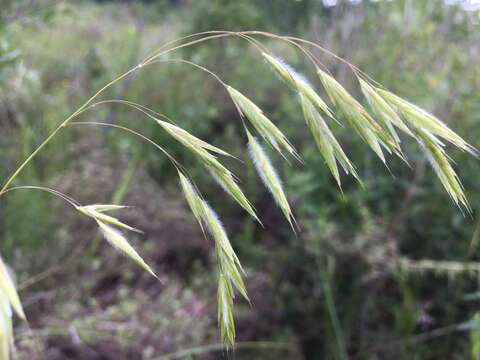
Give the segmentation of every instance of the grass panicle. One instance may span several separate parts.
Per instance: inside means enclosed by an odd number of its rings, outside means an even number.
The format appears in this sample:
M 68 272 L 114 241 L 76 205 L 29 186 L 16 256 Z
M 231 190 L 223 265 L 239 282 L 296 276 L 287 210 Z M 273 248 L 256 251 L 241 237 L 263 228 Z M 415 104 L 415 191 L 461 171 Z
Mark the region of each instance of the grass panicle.
M 379 94 L 382 97 L 397 110 L 412 128 L 423 129 L 449 142 L 455 146 L 475 156 L 478 156 L 478 150 L 468 143 L 452 130 L 443 122 L 433 115 L 425 110 L 384 89 L 377 88 L 376 90 Z
M 339 187 L 341 187 L 341 182 L 337 162 L 341 165 L 345 172 L 352 175 L 360 182 L 361 182 L 354 166 L 348 158 L 340 145 L 329 128 L 327 124 L 315 107 L 307 97 L 301 94 L 300 97 L 303 111 L 306 122 L 311 132 L 317 146 L 324 158 Z
M 248 141 L 248 146 L 250 155 L 257 171 L 264 184 L 271 194 L 280 208 L 293 229 L 295 220 L 283 188 L 282 183 L 276 171 L 267 155 L 258 140 L 247 130 L 246 130 Z
M 253 126 L 264 139 L 277 151 L 284 157 L 283 151 L 285 151 L 297 159 L 300 160 L 299 156 L 284 134 L 279 130 L 277 126 L 264 115 L 262 110 L 257 105 L 237 90 L 227 85 L 227 89 L 233 101 L 241 114 L 250 121 Z
M 328 95 L 333 103 L 349 122 L 351 126 L 359 135 L 371 148 L 384 163 L 386 163 L 385 157 L 383 153 L 381 145 L 389 152 L 393 152 L 403 158 L 400 147 L 392 136 L 380 126 L 375 121 L 358 101 L 345 90 L 343 86 L 339 83 L 330 75 L 318 68 L 317 72 Z
M 308 98 L 313 105 L 320 111 L 326 114 L 332 118 L 335 118 L 331 110 L 322 98 L 318 95 L 305 77 L 301 75 L 290 66 L 280 59 L 272 55 L 263 52 L 262 55 L 280 77 L 294 89 Z
M 117 102 L 131 106 L 157 121 L 163 129 L 195 155 L 208 170 L 217 182 L 252 216 L 259 221 L 254 209 L 240 188 L 234 175 L 217 159 L 218 155 L 231 156 L 229 153 L 198 138 L 173 123 L 156 119 L 152 114 L 161 115 L 143 106 L 131 102 L 120 100 L 93 102 L 108 89 L 148 65 L 156 63 L 163 57 L 174 51 L 212 39 L 230 36 L 240 36 L 256 46 L 262 52 L 262 56 L 282 79 L 299 93 L 306 122 L 312 133 L 315 141 L 337 183 L 341 186 L 338 164 L 348 173 L 359 179 L 354 167 L 347 157 L 322 116 L 334 117 L 334 113 L 305 78 L 281 60 L 262 51 L 262 45 L 252 36 L 262 35 L 272 39 L 285 41 L 299 48 L 313 63 L 318 63 L 313 54 L 301 48 L 300 44 L 310 44 L 348 65 L 357 74 L 364 74 L 352 64 L 312 42 L 297 38 L 280 36 L 269 33 L 256 31 L 244 32 L 221 32 L 212 31 L 190 35 L 171 42 L 153 53 L 142 62 L 109 82 L 92 95 L 89 99 L 55 128 L 12 173 L 0 189 L 0 196 L 17 188 L 41 188 L 32 186 L 10 187 L 23 170 L 59 132 L 85 111 L 101 103 Z M 445 151 L 443 140 L 477 157 L 478 151 L 432 114 L 388 91 L 372 85 L 359 78 L 361 89 L 378 121 L 378 124 L 361 104 L 346 91 L 344 87 L 331 76 L 317 67 L 317 73 L 329 98 L 335 107 L 346 119 L 354 130 L 370 147 L 382 161 L 386 163 L 382 147 L 404 159 L 396 128 L 417 139 L 446 191 L 457 205 L 471 211 L 461 183 Z M 233 313 L 234 289 L 249 301 L 243 278 L 245 273 L 222 224 L 214 210 L 204 201 L 192 183 L 179 171 L 180 183 L 187 202 L 201 227 L 207 229 L 215 244 L 215 252 L 218 269 L 218 319 L 222 342 L 228 347 L 232 347 L 235 340 L 235 329 Z M 82 206 L 69 197 L 50 189 L 43 188 L 68 202 L 83 214 L 95 220 L 107 241 L 155 277 L 155 274 L 117 228 L 140 232 L 136 229 L 105 213 L 125 207 L 120 205 L 97 204 Z M 189 61 L 181 60 L 206 71 L 215 77 L 225 86 L 242 119 L 248 120 L 262 138 L 284 157 L 288 154 L 300 160 L 299 156 L 286 137 L 255 103 L 237 90 L 227 85 L 214 73 Z M 13 350 L 12 316 L 14 311 L 21 319 L 25 317 L 15 286 L 4 263 L 0 257 L 0 358 L 8 360 Z M 250 153 L 260 176 L 293 228 L 294 219 L 280 180 L 266 154 L 256 138 L 247 131 Z M 177 168 L 178 163 L 162 148 L 146 137 L 126 127 L 102 123 L 95 124 L 120 128 L 136 135 L 154 145 L 172 160 Z

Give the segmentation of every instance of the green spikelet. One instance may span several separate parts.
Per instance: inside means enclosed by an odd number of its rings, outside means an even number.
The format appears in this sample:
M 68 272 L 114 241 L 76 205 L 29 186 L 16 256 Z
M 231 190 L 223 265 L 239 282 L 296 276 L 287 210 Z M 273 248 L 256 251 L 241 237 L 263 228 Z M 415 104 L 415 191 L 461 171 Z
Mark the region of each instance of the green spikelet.
M 421 108 L 411 103 L 384 89 L 377 88 L 376 91 L 390 104 L 395 108 L 412 127 L 426 130 L 432 134 L 437 136 L 451 143 L 457 147 L 476 156 L 478 155 L 478 151 L 464 140 L 444 123 L 433 115 Z
M 250 133 L 248 130 L 246 130 L 248 141 L 249 152 L 258 173 L 266 187 L 272 195 L 281 210 L 293 229 L 294 218 L 280 179 L 275 170 L 268 157 L 259 143 Z
M 333 114 L 326 103 L 323 100 L 315 91 L 305 78 L 297 72 L 290 66 L 275 56 L 264 53 L 262 55 L 280 77 L 295 90 L 307 97 L 312 104 L 320 111 L 333 118 Z
M 381 146 L 382 144 L 389 152 L 393 152 L 403 158 L 401 150 L 395 140 L 390 134 L 377 124 L 359 102 L 354 98 L 332 77 L 317 67 L 317 72 L 327 93 L 334 104 L 349 122 L 351 126 L 359 135 L 371 148 L 385 164 L 385 158 Z
M 339 163 L 347 174 L 352 174 L 359 182 L 360 180 L 354 166 L 347 157 L 342 148 L 334 136 L 323 118 L 306 96 L 300 95 L 304 116 L 307 124 L 313 136 L 316 143 L 339 187 L 341 187 L 341 182 L 337 162 Z
M 285 151 L 299 160 L 299 156 L 284 134 L 264 115 L 262 110 L 255 104 L 253 102 L 238 91 L 230 86 L 226 87 L 233 101 L 243 116 L 248 119 L 253 126 L 264 139 L 277 151 L 283 156 L 283 151 Z

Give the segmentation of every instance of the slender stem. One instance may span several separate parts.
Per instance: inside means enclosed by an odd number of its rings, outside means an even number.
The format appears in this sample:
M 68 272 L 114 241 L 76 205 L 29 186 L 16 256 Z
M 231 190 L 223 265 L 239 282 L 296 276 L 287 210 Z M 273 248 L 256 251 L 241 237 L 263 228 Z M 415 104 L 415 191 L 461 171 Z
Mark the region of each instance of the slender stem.
M 8 187 L 28 163 L 48 144 L 63 127 L 64 127 L 84 109 L 99 95 L 105 90 L 139 68 L 140 67 L 136 66 L 107 84 L 98 91 L 90 98 L 77 110 L 62 122 L 27 158 L 21 164 L 16 170 L 8 179 L 0 190 L 0 195 L 2 195 Z
M 120 129 L 124 131 L 128 132 L 140 138 L 154 146 L 158 149 L 165 155 L 166 155 L 176 168 L 183 168 L 183 166 L 171 155 L 162 147 L 147 137 L 129 128 L 120 125 L 100 122 L 72 122 L 67 126 L 80 125 L 93 125 L 102 126 Z
M 181 63 L 188 64 L 197 68 L 209 74 L 215 78 L 219 83 L 225 87 L 227 86 L 226 84 L 217 74 L 203 66 L 185 59 L 157 59 L 149 62 L 148 64 L 159 63 L 163 62 L 166 63 L 170 62 L 171 63 Z
M 81 205 L 79 202 L 65 194 L 59 191 L 50 188 L 38 186 L 15 186 L 17 187 L 12 187 L 0 193 L 0 196 L 4 195 L 12 191 L 26 189 L 30 189 L 42 191 L 47 192 L 56 196 L 62 199 L 71 205 L 76 208 L 76 207 Z

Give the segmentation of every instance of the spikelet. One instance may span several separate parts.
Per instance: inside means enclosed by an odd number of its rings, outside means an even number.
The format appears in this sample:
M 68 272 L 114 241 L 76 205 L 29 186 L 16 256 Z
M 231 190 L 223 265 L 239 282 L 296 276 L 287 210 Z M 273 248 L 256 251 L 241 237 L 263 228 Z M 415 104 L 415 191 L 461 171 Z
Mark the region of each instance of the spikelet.
M 0 297 L 5 297 L 13 308 L 18 316 L 22 319 L 27 319 L 24 312 L 14 283 L 8 271 L 7 267 L 0 256 Z
M 118 210 L 122 209 L 129 208 L 129 206 L 122 205 L 104 204 L 94 204 L 92 205 L 84 206 L 84 208 L 88 209 L 95 212 L 104 212 Z
M 13 326 L 12 319 L 12 312 L 11 308 L 10 303 L 6 295 L 0 290 L 0 359 L 5 360 L 9 360 L 11 354 L 14 350 Z
M 184 130 L 164 121 L 158 120 L 157 121 L 161 126 L 178 141 L 194 154 L 206 167 L 210 172 L 212 176 L 233 199 L 249 213 L 254 218 L 259 222 L 260 222 L 253 208 L 241 189 L 236 182 L 232 173 L 218 161 L 216 157 L 207 151 L 208 150 L 214 151 L 218 153 L 221 149 L 215 150 L 216 148 L 195 137 Z M 225 152 L 224 153 L 230 156 L 232 156 Z
M 215 242 L 215 251 L 217 262 L 219 278 L 218 297 L 218 321 L 221 332 L 221 338 L 223 343 L 228 347 L 233 346 L 235 337 L 235 331 L 233 313 L 233 302 L 234 296 L 232 284 L 247 301 L 250 301 L 247 292 L 242 276 L 244 272 L 239 260 L 232 247 L 225 230 L 215 211 L 202 199 L 197 191 L 185 175 L 179 171 L 180 183 L 186 199 L 192 211 L 203 229 L 204 225 Z
M 234 262 L 241 267 L 240 262 L 233 249 L 231 245 L 226 232 L 221 221 L 216 213 L 207 203 L 203 201 L 202 203 L 204 210 L 203 212 L 205 217 L 204 220 L 206 224 L 208 229 L 214 240 L 216 245 Z
M 400 143 L 400 140 L 395 130 L 392 125 L 398 128 L 410 136 L 414 137 L 413 133 L 410 130 L 400 117 L 384 99 L 379 95 L 375 89 L 362 79 L 358 78 L 362 91 L 369 104 L 373 111 L 377 116 L 384 128 L 386 130 L 394 137 L 397 143 Z
M 180 180 L 180 184 L 187 202 L 192 212 L 202 228 L 203 230 L 203 219 L 205 218 L 202 200 L 192 184 L 179 170 L 178 172 Z
M 261 222 L 256 214 L 254 209 L 245 195 L 237 183 L 233 175 L 230 171 L 222 171 L 215 167 L 207 166 L 212 176 L 221 187 L 231 196 L 236 200 L 238 204 L 244 208 L 254 219 L 262 225 Z
M 235 89 L 227 85 L 227 89 L 233 101 L 242 115 L 249 120 L 252 125 L 265 140 L 277 151 L 283 156 L 283 151 L 285 151 L 299 160 L 299 156 L 284 134 L 264 115 L 262 110 L 248 98 Z
M 158 278 L 157 276 L 146 262 L 142 258 L 137 252 L 128 242 L 122 233 L 116 229 L 108 225 L 97 219 L 97 223 L 102 233 L 107 241 L 114 247 L 136 262 L 138 265 L 155 277 Z
M 328 106 L 316 92 L 306 79 L 292 68 L 292 67 L 285 63 L 280 59 L 272 55 L 265 53 L 261 53 L 265 59 L 282 79 L 294 89 L 308 98 L 310 101 L 318 110 L 323 112 L 332 118 L 334 117 Z
M 111 245 L 136 262 L 140 266 L 152 275 L 158 279 L 157 275 L 153 271 L 145 262 L 132 246 L 128 242 L 124 235 L 112 226 L 115 226 L 137 232 L 141 232 L 141 231 L 121 222 L 117 219 L 103 213 L 103 212 L 125 208 L 125 206 L 104 204 L 97 205 L 77 206 L 76 209 L 83 214 L 95 220 L 105 238 Z
M 390 152 L 395 152 L 398 156 L 403 157 L 400 149 L 392 136 L 381 128 L 373 119 L 358 101 L 354 98 L 332 77 L 317 67 L 317 72 L 327 93 L 334 104 L 343 114 L 349 122 L 352 127 L 359 135 L 372 149 L 385 164 L 385 158 L 380 145 L 382 145 Z
M 250 302 L 244 282 L 241 273 L 241 269 L 236 262 L 232 262 L 229 257 L 225 254 L 223 250 L 217 250 L 217 259 L 219 266 L 220 271 L 224 274 L 231 280 L 235 287 L 246 300 Z
M 339 187 L 341 187 L 341 182 L 337 164 L 337 161 L 339 163 L 347 174 L 352 174 L 359 182 L 360 180 L 354 166 L 347 157 L 342 148 L 332 133 L 327 124 L 320 114 L 313 105 L 308 98 L 301 94 L 300 97 L 304 115 L 306 122 L 313 136 L 316 143 Z
M 467 211 L 471 212 L 471 209 L 465 194 L 460 180 L 450 163 L 448 156 L 445 152 L 444 145 L 437 137 L 428 131 L 420 129 L 416 131 L 418 141 L 422 147 L 434 171 L 440 180 L 445 189 L 457 206 L 463 206 Z
M 232 266 L 238 266 L 243 271 L 240 262 L 231 245 L 223 225 L 215 211 L 203 200 L 190 182 L 185 176 L 181 175 L 181 182 L 187 202 L 200 223 L 206 226 L 214 241 L 216 246 L 229 260 L 232 264 Z M 245 291 L 239 289 L 245 296 L 248 299 Z
M 135 232 L 142 233 L 142 231 L 123 223 L 116 218 L 105 214 L 103 212 L 111 210 L 115 210 L 121 208 L 115 205 L 89 205 L 87 206 L 77 206 L 76 209 L 85 215 L 100 221 L 110 224 L 114 226 L 123 228 Z
M 156 119 L 157 123 L 165 129 L 169 134 L 180 142 L 184 145 L 188 147 L 193 147 L 195 148 L 199 147 L 207 150 L 213 152 L 226 156 L 234 157 L 223 150 L 208 143 L 194 136 L 185 130 L 177 126 L 167 122 L 160 120 Z
M 473 155 L 477 156 L 478 152 L 474 147 L 469 144 L 453 131 L 443 122 L 425 110 L 411 103 L 384 89 L 376 88 L 377 93 L 381 96 L 398 111 L 409 124 L 413 127 L 426 130 L 432 134 L 444 139 L 459 148 Z
M 218 321 L 220 329 L 222 343 L 228 348 L 234 346 L 235 336 L 235 328 L 233 314 L 233 294 L 231 282 L 229 278 L 223 274 L 219 274 L 217 297 L 218 315 Z
M 249 152 L 258 173 L 264 184 L 271 194 L 280 208 L 293 229 L 294 218 L 280 179 L 276 172 L 267 155 L 255 137 L 254 138 L 246 128 Z

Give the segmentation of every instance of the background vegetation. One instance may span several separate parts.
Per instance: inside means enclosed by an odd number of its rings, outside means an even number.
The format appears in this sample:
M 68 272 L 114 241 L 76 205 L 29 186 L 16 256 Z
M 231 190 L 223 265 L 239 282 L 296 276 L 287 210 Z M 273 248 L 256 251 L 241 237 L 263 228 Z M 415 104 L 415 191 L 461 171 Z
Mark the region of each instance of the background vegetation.
M 480 162 L 465 154 L 455 151 L 454 160 L 474 211 L 472 216 L 464 216 L 451 202 L 414 143 L 405 145 L 412 168 L 392 158 L 391 175 L 350 129 L 339 129 L 342 142 L 366 185 L 364 190 L 352 178 L 344 177 L 342 196 L 304 125 L 298 102 L 248 44 L 238 39 L 220 39 L 175 54 L 206 66 L 255 100 L 275 120 L 300 151 L 306 165 L 277 162 L 302 232 L 296 238 L 248 162 L 230 164 L 261 215 L 266 229 L 259 227 L 213 186 L 200 167 L 156 125 L 119 106 L 98 108 L 83 115 L 83 120 L 123 123 L 164 144 L 198 176 L 207 196 L 221 214 L 248 274 L 247 285 L 254 307 L 242 301 L 236 307 L 238 342 L 235 357 L 239 359 L 427 359 L 480 358 L 479 295 L 480 185 Z M 4 180 L 19 162 L 29 154 L 58 123 L 82 103 L 95 90 L 142 59 L 152 49 L 179 36 L 205 30 L 263 30 L 312 39 L 355 64 L 387 88 L 435 113 L 474 146 L 480 147 L 480 12 L 467 2 L 434 0 L 362 1 L 281 0 L 264 2 L 249 0 L 52 1 L 3 1 L 0 19 L 0 176 Z M 113 129 L 73 127 L 59 135 L 23 173 L 17 184 L 49 185 L 85 202 L 120 202 L 137 206 L 123 213 L 128 222 L 147 232 L 132 241 L 165 281 L 163 286 L 103 244 L 94 226 L 68 210 L 65 205 L 42 193 L 17 191 L 1 199 L 0 206 L 1 252 L 15 270 L 29 324 L 16 325 L 17 348 L 20 359 L 102 359 L 221 358 L 216 321 L 216 284 L 211 250 L 180 195 L 175 169 L 155 149 Z M 181 64 L 163 64 L 146 69 L 115 87 L 104 97 L 123 98 L 145 104 L 170 116 L 198 136 L 242 158 L 246 157 L 239 119 L 223 88 L 203 73 Z M 319 54 L 334 76 L 354 94 L 360 94 L 348 69 L 332 59 Z M 309 75 L 311 70 L 300 56 L 280 43 L 268 42 L 269 47 Z

